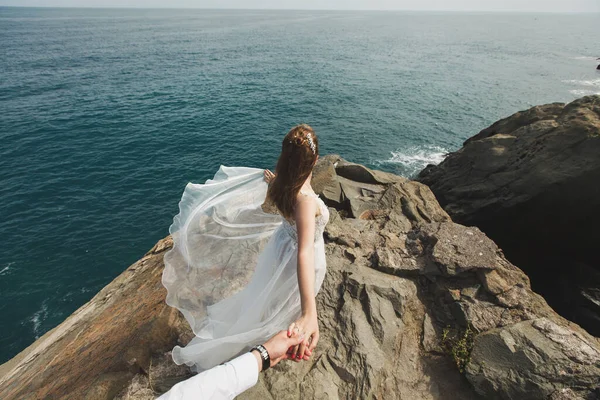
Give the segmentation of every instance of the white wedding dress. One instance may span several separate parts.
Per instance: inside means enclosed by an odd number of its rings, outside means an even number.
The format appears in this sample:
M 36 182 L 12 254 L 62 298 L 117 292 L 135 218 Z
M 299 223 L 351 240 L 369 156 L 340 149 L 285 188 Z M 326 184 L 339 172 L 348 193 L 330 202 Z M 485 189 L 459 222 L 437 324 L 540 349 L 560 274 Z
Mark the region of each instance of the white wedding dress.
M 297 276 L 297 231 L 294 223 L 290 223 L 280 215 L 264 212 L 262 208 L 268 187 L 263 177 L 264 169 L 221 166 L 215 176 L 204 184 L 187 184 L 179 205 L 180 211 L 170 228 L 174 243 L 173 249 L 167 252 L 164 258 L 165 264 L 162 281 L 168 292 L 166 303 L 181 310 L 196 336 L 184 347 L 176 346 L 171 353 L 176 364 L 187 364 L 197 373 L 224 362 L 256 345 L 262 343 L 300 317 L 301 307 Z M 319 211 L 316 217 L 315 240 L 315 296 L 319 290 L 325 277 L 326 265 L 323 232 L 329 218 L 329 211 L 321 199 L 312 192 L 316 199 Z

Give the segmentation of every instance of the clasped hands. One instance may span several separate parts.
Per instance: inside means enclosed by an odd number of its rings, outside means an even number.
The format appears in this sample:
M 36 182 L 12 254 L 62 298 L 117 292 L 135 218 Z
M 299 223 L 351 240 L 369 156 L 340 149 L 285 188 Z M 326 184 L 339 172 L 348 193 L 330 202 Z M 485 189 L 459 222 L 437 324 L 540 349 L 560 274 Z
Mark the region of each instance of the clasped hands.
M 289 337 L 303 336 L 305 338 L 301 343 L 291 347 L 288 349 L 287 354 L 289 358 L 297 362 L 301 360 L 309 360 L 313 350 L 314 350 L 317 345 L 319 338 L 319 331 L 317 317 L 316 313 L 310 313 L 308 314 L 304 314 L 296 321 L 289 325 L 287 333 Z
M 281 331 L 264 343 L 264 346 L 270 356 L 271 361 L 270 366 L 272 367 L 278 364 L 281 360 L 291 359 L 297 362 L 301 360 L 309 360 L 313 350 L 316 346 L 319 338 L 318 325 L 316 315 L 314 317 L 307 315 L 302 317 L 290 325 L 287 331 Z M 252 350 L 257 360 L 259 371 L 262 371 L 262 361 L 258 350 Z

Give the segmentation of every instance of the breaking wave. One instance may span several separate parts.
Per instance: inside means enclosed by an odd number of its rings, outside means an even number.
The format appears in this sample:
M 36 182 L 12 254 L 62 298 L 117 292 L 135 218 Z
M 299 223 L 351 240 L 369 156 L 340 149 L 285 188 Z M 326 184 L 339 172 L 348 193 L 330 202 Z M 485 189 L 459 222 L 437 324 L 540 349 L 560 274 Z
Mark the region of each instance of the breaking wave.
M 448 153 L 448 150 L 438 146 L 428 145 L 426 146 L 415 146 L 391 152 L 390 158 L 377 162 L 377 164 L 396 164 L 399 168 L 399 173 L 404 176 L 409 177 L 413 177 L 429 164 L 434 164 L 436 165 L 443 161 Z

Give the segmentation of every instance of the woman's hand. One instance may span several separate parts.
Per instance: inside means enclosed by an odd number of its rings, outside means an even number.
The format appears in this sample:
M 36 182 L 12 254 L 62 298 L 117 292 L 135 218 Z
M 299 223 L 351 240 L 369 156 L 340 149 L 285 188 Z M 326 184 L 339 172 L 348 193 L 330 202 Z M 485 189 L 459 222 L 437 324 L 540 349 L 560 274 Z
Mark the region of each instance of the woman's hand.
M 275 175 L 274 173 L 267 169 L 264 172 L 264 178 L 267 183 L 269 183 L 274 179 Z
M 291 337 L 294 335 L 304 335 L 305 339 L 302 343 L 293 347 L 290 353 L 290 358 L 298 361 L 302 359 L 308 360 L 319 340 L 319 331 L 316 311 L 316 313 L 304 314 L 296 321 L 291 324 L 288 329 L 288 336 Z

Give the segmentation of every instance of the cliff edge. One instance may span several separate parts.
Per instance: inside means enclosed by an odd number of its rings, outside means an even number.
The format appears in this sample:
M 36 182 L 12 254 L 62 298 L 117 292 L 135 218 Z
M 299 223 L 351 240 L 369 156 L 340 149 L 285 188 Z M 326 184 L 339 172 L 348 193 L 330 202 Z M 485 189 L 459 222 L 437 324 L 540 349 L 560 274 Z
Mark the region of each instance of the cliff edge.
M 541 297 L 532 291 L 526 274 L 508 261 L 496 244 L 477 228 L 455 224 L 437 202 L 432 192 L 423 184 L 346 161 L 334 155 L 322 157 L 314 172 L 313 187 L 330 206 L 331 217 L 325 233 L 328 273 L 317 299 L 321 338 L 312 360 L 300 363 L 284 362 L 262 375 L 257 386 L 239 397 L 244 399 L 353 398 L 402 399 L 597 399 L 600 371 L 600 341 L 554 312 Z M 173 365 L 168 352 L 176 343 L 184 344 L 191 338 L 189 328 L 178 312 L 164 304 L 165 290 L 160 283 L 163 253 L 173 244 L 167 237 L 66 320 L 0 368 L 0 399 L 74 398 L 81 399 L 151 399 L 190 374 L 185 368 Z

